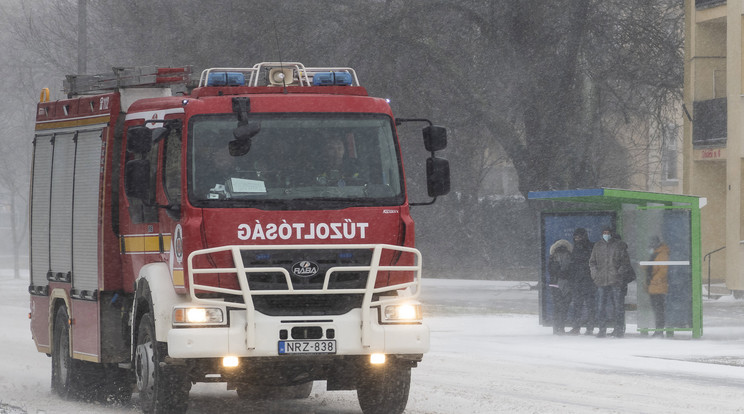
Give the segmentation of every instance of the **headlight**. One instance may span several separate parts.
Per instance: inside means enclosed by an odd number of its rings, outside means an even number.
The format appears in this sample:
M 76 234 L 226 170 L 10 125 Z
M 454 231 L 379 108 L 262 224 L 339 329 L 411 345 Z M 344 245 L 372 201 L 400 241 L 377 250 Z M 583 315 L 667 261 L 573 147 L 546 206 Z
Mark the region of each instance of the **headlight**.
M 185 307 L 183 308 L 175 308 L 173 315 L 173 325 L 176 326 L 212 325 L 221 325 L 225 323 L 223 310 L 219 308 L 197 307 Z
M 407 304 L 384 305 L 384 309 L 382 323 L 420 323 L 422 319 L 421 304 L 412 304 Z

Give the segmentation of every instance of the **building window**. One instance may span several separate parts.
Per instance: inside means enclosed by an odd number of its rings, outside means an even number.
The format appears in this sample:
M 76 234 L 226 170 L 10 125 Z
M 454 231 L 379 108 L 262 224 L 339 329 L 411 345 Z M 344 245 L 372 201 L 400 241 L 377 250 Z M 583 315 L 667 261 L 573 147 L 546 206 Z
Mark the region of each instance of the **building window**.
M 727 98 L 719 98 L 710 100 L 698 101 L 693 102 L 693 146 L 725 146 L 727 135 Z
M 662 181 L 677 181 L 679 177 L 678 176 L 678 137 L 679 127 L 676 125 L 669 125 L 663 137 L 661 152 L 662 158 Z

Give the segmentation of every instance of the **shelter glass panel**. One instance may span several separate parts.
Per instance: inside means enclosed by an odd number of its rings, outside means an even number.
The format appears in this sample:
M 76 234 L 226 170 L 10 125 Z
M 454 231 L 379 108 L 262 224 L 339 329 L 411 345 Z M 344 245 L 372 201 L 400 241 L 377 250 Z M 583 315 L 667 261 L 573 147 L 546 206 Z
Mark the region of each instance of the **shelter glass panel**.
M 573 233 L 578 228 L 583 228 L 587 230 L 589 242 L 597 242 L 601 237 L 603 226 L 614 226 L 615 218 L 615 212 L 567 212 L 553 213 L 543 212 L 542 217 L 542 268 L 540 286 L 540 323 L 546 326 L 552 326 L 554 311 L 553 295 L 550 289 L 555 289 L 556 281 L 552 279 L 548 269 L 551 245 L 562 239 L 566 240 L 573 244 Z M 575 318 L 581 318 L 574 306 L 570 305 L 568 320 L 570 325 Z
M 648 209 L 625 209 L 622 214 L 624 237 L 628 244 L 630 257 L 636 271 L 636 289 L 638 328 L 641 332 L 681 329 L 688 329 L 692 327 L 693 314 L 692 295 L 691 236 L 691 218 L 689 209 L 660 208 L 656 209 L 652 207 Z

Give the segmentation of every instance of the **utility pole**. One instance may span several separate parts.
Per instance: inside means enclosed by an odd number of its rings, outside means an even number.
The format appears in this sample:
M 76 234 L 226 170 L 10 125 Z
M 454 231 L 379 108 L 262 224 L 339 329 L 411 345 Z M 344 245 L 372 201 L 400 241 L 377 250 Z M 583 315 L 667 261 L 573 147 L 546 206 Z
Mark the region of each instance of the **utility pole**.
M 85 74 L 87 71 L 87 18 L 87 0 L 78 0 L 78 43 L 77 47 L 78 53 L 77 52 L 78 62 L 78 74 Z

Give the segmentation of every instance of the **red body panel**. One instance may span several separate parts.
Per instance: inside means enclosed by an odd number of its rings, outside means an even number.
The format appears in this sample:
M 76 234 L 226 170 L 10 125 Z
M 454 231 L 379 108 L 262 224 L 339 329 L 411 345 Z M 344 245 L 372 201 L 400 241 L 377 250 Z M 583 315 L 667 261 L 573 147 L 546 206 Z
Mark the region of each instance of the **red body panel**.
M 32 337 L 36 345 L 39 352 L 50 352 L 51 342 L 50 333 L 50 325 L 49 313 L 50 305 L 48 296 L 42 296 L 32 295 L 30 299 L 30 305 L 31 327 Z
M 384 99 L 364 96 L 350 95 L 330 95 L 314 93 L 304 93 L 295 95 L 273 94 L 243 95 L 250 97 L 250 112 L 259 112 L 281 113 L 286 112 L 324 112 L 337 113 L 341 112 L 362 113 L 379 113 L 386 114 L 392 117 L 392 113 L 388 104 Z M 232 113 L 232 101 L 233 95 L 229 96 L 209 96 L 198 99 L 189 96 L 154 98 L 137 101 L 130 106 L 128 112 L 129 114 L 184 107 L 187 119 L 194 115 L 212 113 Z
M 81 359 L 89 359 L 99 360 L 100 356 L 100 329 L 92 329 L 99 327 L 99 301 L 73 300 L 71 310 L 72 327 L 71 331 L 73 352 Z
M 113 231 L 111 209 L 111 183 L 113 156 L 110 150 L 114 139 L 112 126 L 116 124 L 121 111 L 119 93 L 114 93 L 92 96 L 84 96 L 67 100 L 39 103 L 36 115 L 36 131 L 41 134 L 48 130 L 71 129 L 82 130 L 99 127 L 104 124 L 101 134 L 101 164 L 99 181 L 99 215 L 97 237 L 99 249 L 89 253 L 97 257 L 99 272 L 97 276 L 99 291 L 108 290 L 117 290 L 122 288 L 122 270 L 116 245 L 117 238 Z M 51 331 L 54 301 L 63 301 L 69 307 L 68 312 L 73 323 L 71 327 L 72 349 L 78 358 L 94 361 L 100 361 L 100 341 L 99 300 L 82 300 L 73 298 L 72 292 L 73 286 L 69 283 L 49 282 L 47 292 L 57 292 L 49 296 L 31 295 L 31 331 L 39 351 L 49 352 L 51 348 Z

